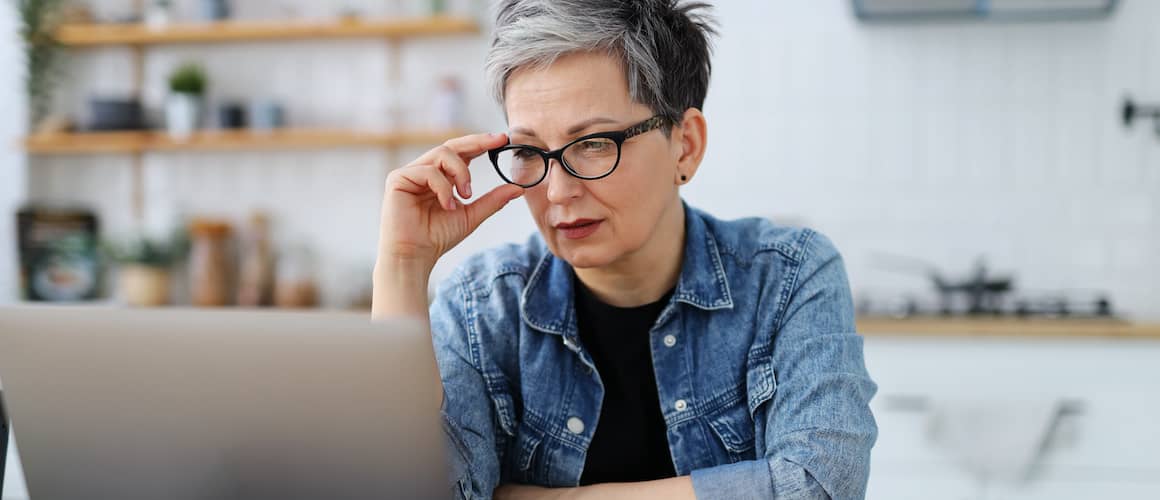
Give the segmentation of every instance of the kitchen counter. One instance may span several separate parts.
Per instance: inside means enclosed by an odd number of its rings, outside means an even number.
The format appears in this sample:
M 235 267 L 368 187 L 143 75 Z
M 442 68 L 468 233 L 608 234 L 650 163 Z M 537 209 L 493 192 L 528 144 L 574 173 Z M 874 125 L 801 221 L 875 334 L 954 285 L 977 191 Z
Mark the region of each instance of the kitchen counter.
M 1160 324 L 1138 323 L 1108 319 L 986 318 L 960 318 L 922 317 L 901 319 L 886 317 L 858 317 L 857 322 L 857 331 L 866 336 L 955 336 L 1049 338 L 1107 338 L 1160 340 Z

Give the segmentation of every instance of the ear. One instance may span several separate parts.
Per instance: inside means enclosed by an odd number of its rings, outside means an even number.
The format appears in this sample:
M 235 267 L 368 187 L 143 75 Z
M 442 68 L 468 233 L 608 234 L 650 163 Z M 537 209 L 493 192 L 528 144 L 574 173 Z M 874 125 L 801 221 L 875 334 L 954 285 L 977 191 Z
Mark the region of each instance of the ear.
M 686 184 L 692 180 L 701 163 L 705 153 L 707 140 L 707 127 L 706 120 L 702 112 L 695 108 L 690 108 L 685 111 L 680 123 L 673 127 L 671 138 L 673 153 L 677 160 L 677 167 L 674 173 L 674 180 L 677 185 Z

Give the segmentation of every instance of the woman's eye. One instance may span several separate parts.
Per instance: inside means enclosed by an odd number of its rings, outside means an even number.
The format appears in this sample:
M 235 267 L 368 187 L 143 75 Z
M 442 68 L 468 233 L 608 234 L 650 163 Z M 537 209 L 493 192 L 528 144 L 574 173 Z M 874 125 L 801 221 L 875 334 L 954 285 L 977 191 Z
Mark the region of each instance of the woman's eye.
M 522 149 L 515 151 L 514 156 L 518 159 L 523 160 L 527 160 L 537 155 L 533 152 L 525 149 Z
M 607 150 L 611 146 L 611 142 L 604 140 L 593 140 L 589 141 L 586 141 L 582 144 L 582 148 L 587 152 L 602 152 Z

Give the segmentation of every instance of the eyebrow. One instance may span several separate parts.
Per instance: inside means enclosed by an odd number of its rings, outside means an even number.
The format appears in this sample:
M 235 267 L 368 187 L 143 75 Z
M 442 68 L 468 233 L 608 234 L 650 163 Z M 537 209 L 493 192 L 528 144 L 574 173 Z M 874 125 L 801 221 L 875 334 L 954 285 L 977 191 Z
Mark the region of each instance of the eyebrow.
M 576 124 L 571 127 L 566 131 L 566 135 L 571 136 L 575 135 L 584 130 L 594 125 L 607 123 L 614 124 L 621 122 L 610 117 L 595 117 Z M 520 127 L 515 127 L 511 129 L 511 133 L 516 134 L 525 135 L 533 138 L 537 138 L 536 133 L 531 129 Z

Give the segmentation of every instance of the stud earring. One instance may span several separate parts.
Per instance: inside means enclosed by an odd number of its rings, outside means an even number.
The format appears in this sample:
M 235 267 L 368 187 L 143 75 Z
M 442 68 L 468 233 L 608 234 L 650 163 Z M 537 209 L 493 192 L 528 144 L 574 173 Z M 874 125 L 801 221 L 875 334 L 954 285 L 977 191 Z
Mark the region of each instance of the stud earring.
M 681 176 L 681 181 L 683 182 L 687 181 L 687 177 L 684 175 Z

